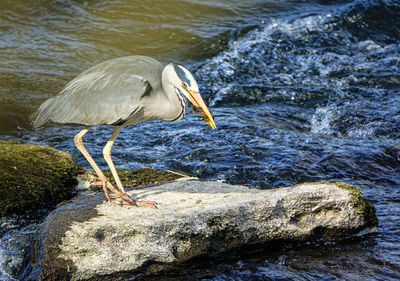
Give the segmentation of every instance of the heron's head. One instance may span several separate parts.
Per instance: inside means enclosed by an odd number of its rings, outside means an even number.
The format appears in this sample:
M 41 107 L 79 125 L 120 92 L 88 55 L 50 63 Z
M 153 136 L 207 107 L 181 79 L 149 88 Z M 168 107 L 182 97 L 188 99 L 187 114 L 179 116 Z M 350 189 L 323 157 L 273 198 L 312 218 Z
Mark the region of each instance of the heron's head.
M 208 109 L 206 105 L 199 92 L 198 85 L 196 81 L 193 76 L 188 69 L 181 65 L 172 63 L 165 67 L 166 77 L 168 81 L 173 87 L 177 89 L 193 104 L 197 111 L 201 113 L 208 124 L 215 130 L 216 126 L 212 115 Z

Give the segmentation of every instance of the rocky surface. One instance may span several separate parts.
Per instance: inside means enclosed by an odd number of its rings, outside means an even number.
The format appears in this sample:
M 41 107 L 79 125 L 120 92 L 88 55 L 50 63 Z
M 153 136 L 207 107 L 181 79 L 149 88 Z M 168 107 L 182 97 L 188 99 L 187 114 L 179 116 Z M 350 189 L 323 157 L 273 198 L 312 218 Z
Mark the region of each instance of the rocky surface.
M 250 245 L 264 245 L 277 241 L 289 242 L 316 240 L 323 241 L 340 239 L 377 226 L 374 206 L 362 196 L 360 190 L 347 184 L 304 184 L 292 187 L 269 190 L 250 189 L 242 186 L 234 186 L 216 182 L 180 181 L 150 188 L 137 190 L 130 192 L 133 197 L 140 200 L 156 200 L 159 204 L 157 210 L 144 207 L 122 207 L 103 202 L 102 194 L 86 193 L 76 198 L 72 202 L 57 209 L 46 219 L 36 237 L 37 243 L 30 263 L 35 266 L 29 278 L 36 280 L 115 280 L 139 273 L 150 274 L 166 270 L 198 256 L 208 257 L 217 256 L 227 251 Z
M 70 155 L 64 152 L 48 147 L 21 144 L 17 142 L 0 142 L 0 217 L 18 214 L 25 214 L 43 207 L 50 202 L 56 203 L 71 198 L 77 182 L 76 177 L 78 173 L 79 169 L 77 165 Z

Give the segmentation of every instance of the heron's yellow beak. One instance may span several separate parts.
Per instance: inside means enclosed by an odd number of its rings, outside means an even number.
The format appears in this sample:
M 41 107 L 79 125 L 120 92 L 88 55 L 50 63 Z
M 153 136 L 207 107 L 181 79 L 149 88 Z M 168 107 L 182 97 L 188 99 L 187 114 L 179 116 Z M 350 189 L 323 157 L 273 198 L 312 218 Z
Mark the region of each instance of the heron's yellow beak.
M 188 89 L 187 91 L 189 94 L 189 99 L 194 106 L 201 109 L 203 111 L 202 115 L 205 117 L 205 121 L 210 125 L 212 129 L 216 129 L 216 126 L 212 115 L 208 109 L 206 105 L 199 92 L 192 91 Z

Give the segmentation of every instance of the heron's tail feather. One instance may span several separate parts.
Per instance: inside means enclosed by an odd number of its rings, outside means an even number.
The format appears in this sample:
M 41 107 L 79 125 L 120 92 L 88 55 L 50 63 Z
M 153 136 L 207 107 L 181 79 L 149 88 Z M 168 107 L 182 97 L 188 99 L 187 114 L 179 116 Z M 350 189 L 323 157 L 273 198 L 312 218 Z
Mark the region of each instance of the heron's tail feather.
M 50 98 L 41 104 L 36 114 L 34 112 L 33 117 L 37 116 L 33 124 L 34 128 L 39 129 L 45 126 L 46 124 L 49 120 L 48 110 L 50 105 L 55 99 L 56 98 Z

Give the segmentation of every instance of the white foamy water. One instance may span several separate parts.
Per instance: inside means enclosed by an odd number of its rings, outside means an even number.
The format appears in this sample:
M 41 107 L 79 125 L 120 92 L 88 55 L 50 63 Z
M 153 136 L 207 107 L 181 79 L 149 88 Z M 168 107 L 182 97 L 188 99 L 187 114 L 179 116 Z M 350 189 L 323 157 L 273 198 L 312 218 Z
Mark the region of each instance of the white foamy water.
M 321 107 L 317 108 L 315 112 L 312 116 L 310 123 L 311 123 L 311 133 L 321 134 L 325 134 L 327 135 L 332 134 L 333 131 L 331 127 L 331 123 L 333 120 L 335 116 L 335 111 L 337 110 L 335 106 L 332 106 L 328 107 Z

